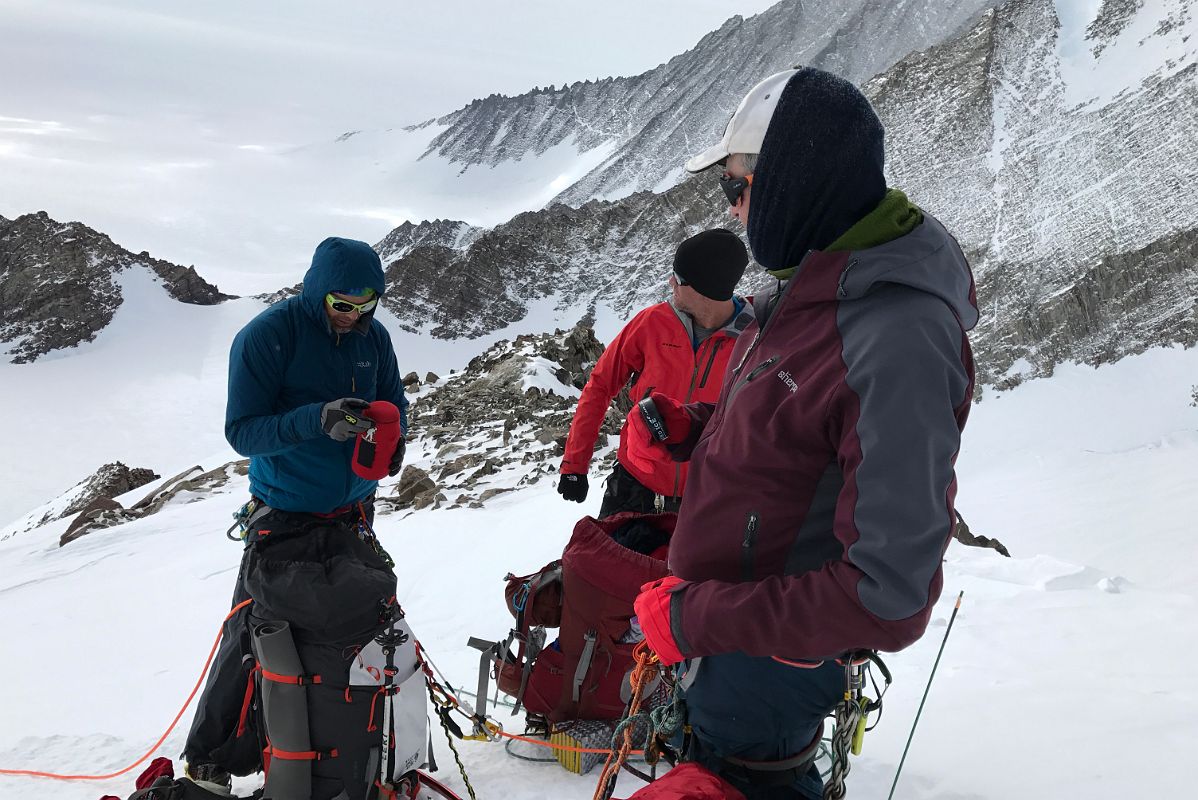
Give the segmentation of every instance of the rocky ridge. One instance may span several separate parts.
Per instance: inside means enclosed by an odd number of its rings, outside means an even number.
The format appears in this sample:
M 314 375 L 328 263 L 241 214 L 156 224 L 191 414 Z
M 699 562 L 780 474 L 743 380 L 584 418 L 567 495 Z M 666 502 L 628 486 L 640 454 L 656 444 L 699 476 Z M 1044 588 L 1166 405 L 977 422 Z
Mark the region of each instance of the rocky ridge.
M 401 258 L 417 246 L 447 247 L 453 249 L 462 249 L 469 246 L 482 231 L 461 221 L 439 220 L 417 224 L 406 222 L 394 229 L 383 239 L 374 246 L 383 261 L 388 262 Z
M 43 211 L 0 222 L 0 303 L 7 311 L 0 325 L 0 343 L 8 343 L 7 354 L 13 363 L 27 363 L 48 352 L 90 341 L 109 323 L 122 301 L 119 276 L 130 269 L 147 269 L 175 301 L 209 306 L 232 298 L 204 280 L 192 266 L 184 267 L 150 257 L 146 251 L 135 255 L 112 242 L 109 237 L 77 222 L 59 223 Z
M 987 10 L 960 36 L 907 57 L 862 86 L 888 129 L 888 179 L 953 230 L 974 267 L 983 319 L 973 336 L 981 383 L 1008 385 L 1034 375 L 1047 375 L 1064 359 L 1097 364 L 1166 343 L 1196 344 L 1193 241 L 1198 227 L 1198 196 L 1185 188 L 1198 182 L 1198 71 L 1191 0 L 1167 0 L 1154 33 L 1132 45 L 1160 63 L 1147 81 L 1104 98 L 1078 103 L 1060 60 L 1061 24 L 1053 0 L 1012 0 L 997 10 Z M 623 317 L 664 297 L 664 277 L 677 241 L 705 227 L 733 225 L 711 175 L 686 178 L 662 193 L 639 192 L 614 202 L 593 199 L 576 208 L 562 205 L 524 214 L 480 234 L 466 248 L 420 244 L 387 264 L 392 310 L 405 328 L 444 338 L 480 336 L 522 319 L 533 304 L 551 303 L 558 319 L 571 325 L 603 302 Z M 1129 15 L 1149 11 L 1109 0 L 1084 34 L 1106 57 L 1130 35 Z M 751 291 L 766 281 L 751 267 L 742 290 Z M 1164 60 L 1153 54 L 1171 47 L 1186 55 Z M 672 152 L 670 164 L 698 148 L 689 145 Z
M 427 151 L 462 165 L 463 170 L 539 154 L 566 141 L 582 152 L 602 146 L 612 148 L 601 164 L 554 199 L 577 207 L 591 198 L 613 199 L 675 183 L 681 175 L 679 154 L 691 154 L 710 139 L 717 139 L 746 89 L 766 76 L 800 63 L 827 69 L 859 83 L 887 69 L 908 54 L 953 37 L 994 0 L 786 0 L 749 19 L 735 16 L 701 39 L 694 48 L 643 74 L 539 89 L 514 97 L 492 95 L 434 121 L 449 127 L 431 142 Z

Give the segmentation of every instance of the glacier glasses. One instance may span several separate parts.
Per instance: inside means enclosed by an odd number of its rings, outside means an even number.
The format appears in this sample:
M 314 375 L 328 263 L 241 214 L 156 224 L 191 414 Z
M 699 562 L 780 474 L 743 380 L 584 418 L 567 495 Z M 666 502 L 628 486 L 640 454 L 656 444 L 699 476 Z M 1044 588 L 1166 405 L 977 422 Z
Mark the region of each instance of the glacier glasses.
M 724 192 L 731 206 L 736 206 L 746 189 L 752 185 L 753 174 L 749 173 L 743 177 L 733 177 L 727 174 L 723 175 L 719 180 L 720 185 Z
M 365 315 L 373 311 L 377 305 L 378 300 L 377 296 L 361 304 L 352 303 L 348 301 L 340 299 L 329 293 L 325 299 L 327 305 L 335 311 L 341 313 L 348 313 L 352 311 L 356 311 L 361 315 Z

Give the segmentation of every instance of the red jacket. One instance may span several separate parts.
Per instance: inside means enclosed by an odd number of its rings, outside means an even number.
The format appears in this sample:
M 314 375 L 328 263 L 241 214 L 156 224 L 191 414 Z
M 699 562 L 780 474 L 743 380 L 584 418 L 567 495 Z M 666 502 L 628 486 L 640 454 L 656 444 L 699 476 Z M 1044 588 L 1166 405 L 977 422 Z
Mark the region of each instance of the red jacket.
M 570 428 L 560 472 L 586 475 L 599 431 L 610 403 L 632 378 L 630 393 L 634 403 L 656 391 L 686 402 L 715 402 L 738 334 L 752 321 L 752 308 L 739 299 L 733 319 L 694 349 L 691 317 L 675 310 L 667 301 L 642 310 L 623 328 L 599 358 L 583 390 Z M 618 461 L 645 487 L 663 496 L 682 496 L 688 465 L 675 463 L 662 449 L 627 435 L 627 420 L 621 428 Z

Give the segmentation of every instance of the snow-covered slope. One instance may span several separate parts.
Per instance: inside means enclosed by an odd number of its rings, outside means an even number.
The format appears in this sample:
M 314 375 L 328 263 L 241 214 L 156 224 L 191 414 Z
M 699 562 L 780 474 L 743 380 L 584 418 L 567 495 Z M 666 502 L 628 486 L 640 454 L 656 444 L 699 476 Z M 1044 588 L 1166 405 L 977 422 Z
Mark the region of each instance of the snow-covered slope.
M 896 675 L 881 727 L 869 734 L 848 782 L 854 797 L 885 796 L 957 590 L 966 595 L 904 770 L 897 796 L 930 800 L 1008 800 L 1015 797 L 1121 799 L 1131 796 L 1186 797 L 1193 780 L 1189 757 L 1198 745 L 1198 691 L 1180 676 L 1198 652 L 1192 633 L 1196 598 L 1192 571 L 1198 552 L 1191 524 L 1198 512 L 1192 481 L 1198 459 L 1198 412 L 1191 400 L 1198 350 L 1159 349 L 1100 368 L 1072 367 L 986 399 L 972 413 L 959 466 L 961 508 L 975 532 L 1003 538 L 1014 557 L 952 545 L 947 555 L 945 592 L 925 639 L 888 660 Z M 141 754 L 165 727 L 193 684 L 227 605 L 241 549 L 223 537 L 229 514 L 241 501 L 245 483 L 231 482 L 223 495 L 169 506 L 154 517 L 94 533 L 61 549 L 56 544 L 65 520 L 0 544 L 0 617 L 6 620 L 5 656 L 0 665 L 0 766 L 91 774 L 120 768 Z M 559 553 L 577 516 L 598 511 L 598 494 L 581 507 L 562 502 L 548 480 L 495 498 L 483 509 L 430 510 L 382 517 L 377 528 L 398 563 L 401 602 L 435 662 L 455 684 L 473 683 L 478 654 L 463 646 L 468 635 L 500 636 L 510 623 L 501 598 L 505 570 L 533 570 Z M 551 764 L 532 764 L 507 757 L 499 744 L 459 745 L 480 797 L 589 799 L 595 775 L 576 777 Z M 0 795 L 8 800 L 92 800 L 102 793 L 127 794 L 132 779 L 89 784 L 0 777 Z M 113 450 L 120 445 L 111 429 L 99 426 L 89 434 Z M 176 730 L 160 751 L 177 754 L 183 735 Z M 628 796 L 638 781 L 622 774 L 617 795 Z M 185 435 L 172 428 L 170 440 L 191 454 Z M 460 789 L 461 781 L 450 767 L 440 777 Z M 1129 748 L 1149 761 L 1129 763 Z M 452 762 L 438 738 L 442 764 Z M 520 725 L 501 713 L 510 730 Z

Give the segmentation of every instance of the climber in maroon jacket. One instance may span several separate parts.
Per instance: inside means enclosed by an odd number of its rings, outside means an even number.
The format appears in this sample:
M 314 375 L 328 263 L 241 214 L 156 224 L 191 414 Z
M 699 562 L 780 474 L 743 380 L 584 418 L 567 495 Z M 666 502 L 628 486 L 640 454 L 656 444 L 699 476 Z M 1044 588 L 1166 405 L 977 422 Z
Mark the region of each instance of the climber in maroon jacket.
M 688 499 L 680 511 L 668 558 L 673 576 L 646 587 L 635 606 L 648 643 L 666 663 L 681 663 L 690 736 L 681 757 L 710 767 L 752 798 L 819 798 L 822 784 L 813 762 L 825 717 L 844 693 L 844 671 L 833 659 L 855 650 L 899 651 L 922 636 L 942 587 L 941 561 L 954 527 L 955 463 L 973 392 L 973 361 L 966 332 L 978 322 L 973 276 L 957 243 L 940 223 L 884 182 L 883 127 L 865 97 L 851 83 L 817 69 L 797 68 L 772 76 L 751 90 L 736 110 L 721 142 L 686 163 L 692 173 L 719 164 L 732 215 L 745 223 L 754 258 L 778 280 L 777 291 L 758 293 L 754 321 L 736 344 L 717 404 L 686 404 L 654 393 L 673 457 L 690 462 Z M 629 418 L 647 441 L 653 439 L 635 412 Z

